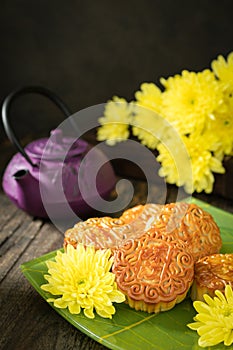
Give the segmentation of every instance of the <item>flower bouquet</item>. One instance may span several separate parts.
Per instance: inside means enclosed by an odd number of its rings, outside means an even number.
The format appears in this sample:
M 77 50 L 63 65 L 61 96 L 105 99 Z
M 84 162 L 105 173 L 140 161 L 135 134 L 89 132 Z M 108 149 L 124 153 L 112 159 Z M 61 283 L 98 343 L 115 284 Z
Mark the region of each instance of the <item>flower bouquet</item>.
M 118 142 L 126 140 L 132 136 L 137 138 L 143 145 L 152 150 L 156 150 L 156 159 L 160 164 L 159 175 L 165 178 L 167 183 L 183 186 L 187 193 L 204 191 L 209 194 L 213 191 L 216 174 L 224 174 L 233 154 L 233 52 L 225 59 L 222 55 L 211 62 L 211 69 L 206 69 L 200 72 L 192 72 L 185 70 L 174 76 L 160 79 L 161 89 L 153 83 L 143 83 L 139 91 L 135 92 L 135 100 L 128 102 L 123 98 L 115 97 L 107 103 L 103 115 L 99 120 L 100 126 L 97 130 L 97 141 L 105 141 L 109 145 L 114 145 Z M 166 123 L 174 129 L 187 151 L 191 166 L 192 179 L 188 178 L 185 171 L 181 173 L 177 171 L 176 160 L 171 151 L 163 141 L 168 137 Z M 179 144 L 174 140 L 172 149 L 176 148 L 176 154 L 179 154 Z

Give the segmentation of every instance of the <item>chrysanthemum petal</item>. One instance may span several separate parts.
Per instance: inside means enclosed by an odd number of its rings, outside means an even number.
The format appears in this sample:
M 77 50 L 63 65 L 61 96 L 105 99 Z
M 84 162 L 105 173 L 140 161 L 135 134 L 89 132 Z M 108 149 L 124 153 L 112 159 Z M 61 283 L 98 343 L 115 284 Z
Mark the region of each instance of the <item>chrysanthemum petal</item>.
M 188 327 L 193 330 L 197 330 L 202 326 L 202 322 L 195 322 L 187 324 Z
M 233 330 L 229 330 L 229 332 L 225 335 L 224 340 L 224 345 L 229 346 L 233 343 Z
M 213 298 L 211 298 L 208 294 L 204 294 L 204 296 L 203 296 L 205 301 L 210 307 L 215 305 L 214 302 Z
M 72 314 L 79 314 L 81 310 L 80 305 L 74 302 L 73 303 L 69 303 L 68 306 L 69 312 Z
M 66 301 L 65 301 L 61 298 L 57 298 L 56 300 L 55 298 L 53 302 L 55 307 L 60 308 L 65 308 L 70 304 Z
M 233 291 L 231 287 L 229 286 L 231 285 L 226 285 L 225 292 L 225 296 L 228 302 L 229 302 L 233 303 Z
M 89 318 L 92 319 L 95 317 L 93 310 L 93 308 L 85 308 L 84 311 L 84 315 Z
M 96 308 L 96 312 L 97 312 L 99 316 L 106 318 L 112 318 L 112 315 L 115 314 L 115 310 L 114 306 L 107 306 L 109 307 L 99 308 L 101 309 Z
M 214 324 L 210 322 L 211 323 L 206 324 L 202 323 L 202 324 L 197 330 L 198 334 L 201 336 L 205 334 L 209 334 L 210 335 L 213 329 L 218 328 L 218 324 Z
M 210 309 L 209 305 L 208 305 L 205 303 L 201 301 L 194 301 L 193 305 L 197 312 L 200 313 L 207 313 L 207 314 L 209 313 Z
M 212 318 L 211 314 L 207 313 L 199 313 L 196 317 L 197 320 L 204 323 L 209 322 L 211 322 Z
M 218 298 L 219 298 L 220 302 L 226 303 L 226 299 L 224 295 L 220 290 L 216 290 L 215 293 Z
M 111 292 L 109 296 L 110 296 L 112 302 L 115 302 L 120 303 L 124 302 L 126 298 L 125 299 L 125 295 L 117 290 L 115 290 Z

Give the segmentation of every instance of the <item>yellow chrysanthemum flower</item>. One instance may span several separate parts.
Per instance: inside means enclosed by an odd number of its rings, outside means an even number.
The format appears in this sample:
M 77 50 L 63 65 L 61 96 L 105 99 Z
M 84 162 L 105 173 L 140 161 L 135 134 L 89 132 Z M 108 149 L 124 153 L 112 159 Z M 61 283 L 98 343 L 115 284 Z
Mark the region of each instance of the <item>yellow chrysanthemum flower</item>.
M 233 108 L 233 52 L 231 52 L 228 56 L 226 61 L 223 56 L 219 55 L 216 61 L 215 59 L 212 63 L 212 67 L 213 71 L 218 78 L 222 88 L 224 95 L 224 102 L 226 105 L 227 108 L 228 106 L 229 111 L 226 111 L 227 115 L 231 114 L 232 116 Z
M 120 123 L 107 123 L 109 124 L 105 124 L 99 128 L 98 127 L 97 136 L 97 140 L 100 141 L 106 141 L 106 144 L 113 146 L 117 143 L 128 139 L 129 137 L 129 132 L 128 127 L 126 124 Z
M 162 77 L 161 82 L 165 88 L 163 95 L 163 114 L 176 128 L 182 135 L 189 134 L 193 132 L 197 132 L 201 133 L 214 116 L 215 113 L 223 108 L 223 93 L 220 85 L 211 71 L 206 69 L 202 72 L 196 73 L 184 70 L 181 75 L 175 75 L 174 77 L 170 77 L 166 80 Z
M 204 191 L 207 193 L 211 193 L 213 189 L 214 177 L 213 173 L 217 173 L 224 174 L 225 170 L 220 160 L 216 157 L 214 155 L 209 149 L 210 145 L 204 148 L 204 144 L 208 141 L 208 135 L 203 135 L 203 139 L 199 140 L 199 142 L 193 137 L 187 138 L 186 143 L 190 157 L 192 165 L 192 172 L 193 186 L 198 193 Z
M 226 60 L 221 56 L 212 62 L 212 70 L 208 69 L 196 73 L 185 70 L 181 73 L 167 79 L 161 78 L 160 80 L 164 88 L 163 92 L 153 83 L 143 83 L 140 88 L 135 94 L 135 101 L 128 103 L 123 99 L 122 116 L 116 120 L 120 123 L 104 123 L 112 120 L 116 109 L 111 102 L 107 106 L 104 117 L 100 119 L 102 126 L 98 131 L 97 140 L 105 140 L 110 145 L 128 138 L 129 134 L 129 124 L 133 135 L 137 137 L 142 144 L 149 148 L 158 150 L 159 154 L 157 160 L 161 163 L 160 176 L 165 177 L 167 182 L 179 186 L 185 186 L 185 190 L 190 194 L 194 191 L 210 193 L 213 189 L 214 179 L 213 173 L 225 173 L 222 163 L 224 156 L 233 156 L 233 52 L 228 55 Z M 183 139 L 192 164 L 192 177 L 188 171 L 178 171 L 177 165 L 182 160 L 175 140 L 173 141 L 174 147 L 166 147 L 166 139 L 169 133 L 168 124 L 175 130 L 181 140 Z M 119 122 L 120 119 L 126 122 Z
M 200 337 L 198 341 L 199 346 L 203 347 L 212 346 L 224 342 L 224 346 L 230 346 L 233 342 L 233 292 L 231 286 L 227 285 L 225 288 L 225 295 L 221 292 L 219 290 L 215 291 L 216 297 L 212 298 L 206 294 L 204 296 L 205 302 L 199 301 L 194 301 L 194 307 L 198 313 L 194 318 L 195 322 L 187 325 L 191 330 L 196 330 Z
M 141 92 L 140 90 L 135 93 L 137 104 L 139 106 L 145 107 L 147 109 L 151 109 L 159 114 L 163 113 L 162 112 L 162 93 L 160 89 L 153 83 L 142 83 L 140 89 L 141 87 Z
M 163 127 L 160 115 L 162 110 L 162 94 L 159 88 L 155 84 L 151 83 L 143 83 L 140 90 L 135 93 L 136 101 L 134 104 L 134 117 L 132 120 L 132 131 L 134 136 L 137 136 L 141 143 L 151 149 L 155 149 L 159 141 L 158 136 L 158 132 L 162 133 L 164 128 Z
M 181 186 L 185 185 L 185 181 L 183 178 L 183 174 L 179 173 L 178 168 L 176 164 L 176 161 L 172 155 L 172 151 L 167 148 L 163 143 L 159 143 L 157 147 L 158 152 L 159 150 L 159 155 L 156 157 L 157 161 L 161 163 L 161 167 L 159 170 L 159 176 L 164 177 L 168 183 L 172 184 L 176 184 L 177 186 Z
M 232 110 L 229 109 L 228 113 L 220 114 L 216 114 L 216 117 L 208 127 L 205 132 L 205 134 L 207 134 L 212 135 L 212 136 L 215 140 L 215 147 L 211 149 L 211 145 L 209 145 L 209 149 L 213 150 L 216 157 L 221 160 L 223 159 L 224 155 L 233 155 L 233 107 Z
M 231 52 L 228 56 L 226 61 L 222 55 L 219 55 L 216 61 L 214 59 L 211 65 L 213 71 L 220 81 L 225 83 L 228 87 L 230 84 L 232 88 L 233 86 L 233 52 Z
M 103 117 L 99 118 L 99 122 L 101 125 L 97 131 L 97 141 L 106 141 L 106 143 L 110 145 L 114 145 L 118 142 L 128 139 L 129 135 L 129 127 L 131 119 L 132 112 L 132 108 L 131 104 L 127 103 L 125 99 L 117 97 L 113 97 L 113 99 L 106 104 Z
M 58 251 L 55 261 L 48 261 L 47 264 L 49 274 L 44 276 L 48 283 L 41 286 L 42 289 L 59 297 L 55 298 L 48 298 L 47 301 L 53 303 L 56 308 L 68 308 L 70 313 L 75 314 L 79 314 L 83 308 L 84 315 L 90 318 L 95 318 L 94 309 L 101 317 L 110 318 L 115 313 L 115 309 L 112 303 L 115 302 L 120 303 L 124 301 L 125 297 L 123 293 L 117 290 L 117 286 L 115 280 L 115 275 L 109 271 L 114 261 L 110 257 L 111 253 L 111 249 L 95 251 L 94 246 L 89 246 L 85 248 L 82 244 L 79 244 L 76 250 L 72 245 L 68 245 L 65 253 Z
M 165 128 L 165 123 L 162 117 L 161 117 L 154 111 L 145 107 L 135 104 L 134 107 L 135 115 L 132 121 L 132 132 L 134 136 L 137 136 L 141 143 L 151 149 L 155 149 L 158 143 L 164 132 Z
M 214 179 L 213 172 L 218 173 L 224 173 L 225 171 L 220 160 L 214 156 L 214 154 L 210 151 L 211 147 L 215 141 L 209 134 L 205 135 L 203 133 L 202 138 L 197 137 L 197 135 L 192 135 L 188 137 L 184 136 L 181 138 L 187 150 L 190 160 L 191 171 L 187 174 L 184 167 L 179 173 L 177 167 L 178 158 L 180 153 L 178 144 L 169 150 L 164 144 L 159 144 L 157 148 L 159 152 L 157 159 L 161 164 L 162 166 L 159 170 L 159 175 L 166 178 L 167 182 L 179 186 L 184 186 L 187 193 L 192 193 L 194 188 L 198 192 L 204 191 L 209 194 L 213 189 Z
M 225 112 L 218 115 L 215 123 L 213 123 L 212 128 L 209 132 L 213 132 L 218 135 L 221 141 L 221 146 L 218 152 L 222 154 L 231 155 L 233 154 L 233 101 L 233 51 L 228 56 L 226 60 L 220 55 L 217 59 L 212 62 L 212 67 L 213 71 L 218 78 L 221 85 L 223 91 L 224 103 L 226 108 Z M 212 130 L 214 126 L 215 130 Z

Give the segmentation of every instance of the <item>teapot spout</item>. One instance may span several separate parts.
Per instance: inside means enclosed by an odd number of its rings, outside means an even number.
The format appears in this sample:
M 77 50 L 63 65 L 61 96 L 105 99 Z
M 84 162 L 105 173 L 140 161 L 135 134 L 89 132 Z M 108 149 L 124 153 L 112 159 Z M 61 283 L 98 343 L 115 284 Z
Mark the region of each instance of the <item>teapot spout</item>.
M 18 181 L 21 182 L 19 181 L 25 180 L 25 179 L 30 177 L 30 174 L 28 169 L 23 169 L 19 170 L 13 174 L 13 178 Z
M 22 191 L 26 193 L 30 193 L 29 192 L 33 193 L 37 192 L 38 182 L 33 175 L 30 170 L 25 168 L 26 169 L 21 169 L 12 174 L 12 176 L 16 183 L 17 188 L 21 188 Z
M 39 184 L 37 180 L 33 175 L 30 170 L 25 168 L 26 169 L 22 169 L 18 170 L 12 175 L 17 184 L 17 187 L 22 189 L 24 193 L 28 193 L 33 194 L 38 192 Z
M 21 169 L 12 174 L 14 181 L 14 185 L 11 186 L 14 187 L 13 196 L 11 194 L 11 198 L 17 205 L 17 206 L 34 216 L 46 217 L 46 213 L 43 205 L 40 193 L 39 181 L 35 177 L 31 170 L 24 168 L 26 169 Z

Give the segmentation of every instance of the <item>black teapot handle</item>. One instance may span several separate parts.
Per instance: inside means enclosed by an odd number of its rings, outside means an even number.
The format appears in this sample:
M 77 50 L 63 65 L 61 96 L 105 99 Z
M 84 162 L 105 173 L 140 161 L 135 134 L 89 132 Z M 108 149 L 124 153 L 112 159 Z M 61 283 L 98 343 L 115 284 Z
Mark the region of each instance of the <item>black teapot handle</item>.
M 62 101 L 60 97 L 53 92 L 46 88 L 41 86 L 26 86 L 17 89 L 12 92 L 7 96 L 3 102 L 2 107 L 2 120 L 5 131 L 8 137 L 18 150 L 24 157 L 33 167 L 37 165 L 32 162 L 32 161 L 20 143 L 18 139 L 14 133 L 11 127 L 8 119 L 9 109 L 11 104 L 14 100 L 20 96 L 30 93 L 36 93 L 44 96 L 50 99 L 65 115 L 67 117 L 71 116 L 71 112 L 64 102 Z

